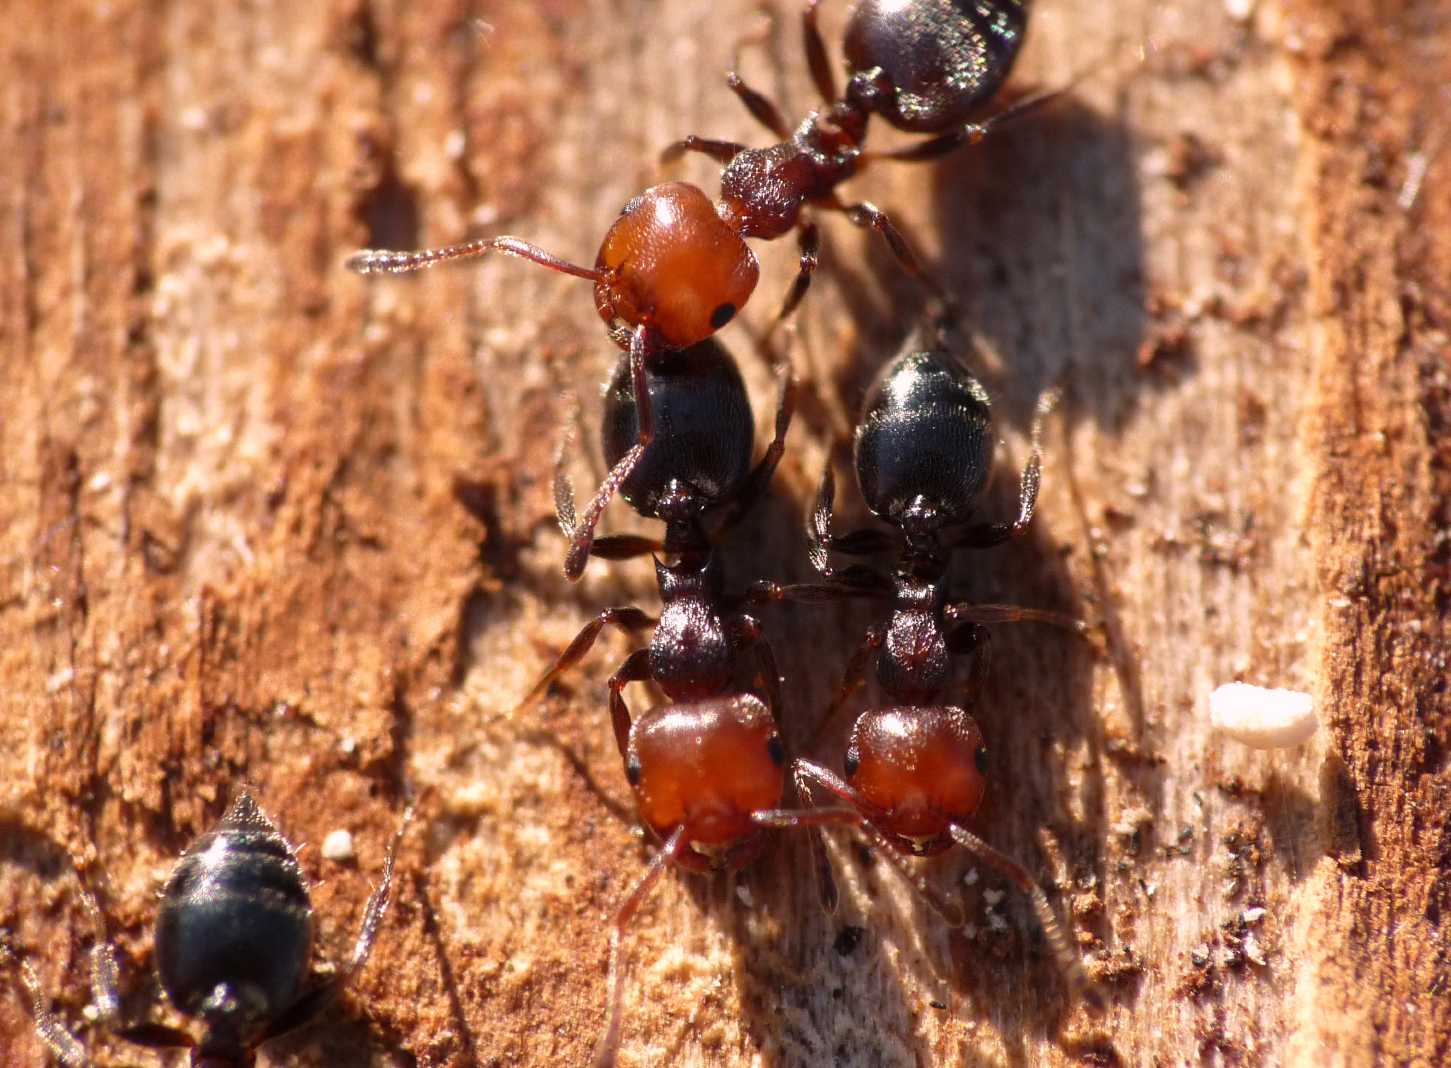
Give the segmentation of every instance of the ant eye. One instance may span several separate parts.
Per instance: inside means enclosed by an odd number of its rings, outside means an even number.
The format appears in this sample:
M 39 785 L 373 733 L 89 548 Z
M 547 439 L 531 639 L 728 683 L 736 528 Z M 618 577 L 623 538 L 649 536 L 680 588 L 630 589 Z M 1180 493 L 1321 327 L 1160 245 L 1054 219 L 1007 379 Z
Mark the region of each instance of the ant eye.
M 642 767 L 638 756 L 632 753 L 627 760 L 625 769 L 628 783 L 632 786 L 638 786 L 642 775 Z
M 779 735 L 773 733 L 767 742 L 767 751 L 773 763 L 778 766 L 784 766 L 786 759 L 786 755 L 784 746 Z
M 978 771 L 983 774 L 987 774 L 989 763 L 989 756 L 987 746 L 980 746 L 975 753 L 975 763 Z
M 727 302 L 716 307 L 712 313 L 710 319 L 711 326 L 717 330 L 723 327 L 733 319 L 737 311 L 737 307 L 733 304 Z
M 859 755 L 854 746 L 848 750 L 845 758 L 844 767 L 847 778 L 850 779 L 856 775 L 859 767 Z

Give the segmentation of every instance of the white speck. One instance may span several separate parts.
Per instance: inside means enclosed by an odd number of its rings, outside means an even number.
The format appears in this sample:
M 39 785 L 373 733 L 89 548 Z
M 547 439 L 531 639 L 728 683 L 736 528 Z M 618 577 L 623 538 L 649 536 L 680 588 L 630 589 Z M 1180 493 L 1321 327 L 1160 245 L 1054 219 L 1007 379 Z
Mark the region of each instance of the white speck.
M 989 908 L 993 908 L 1002 902 L 1005 896 L 1005 892 L 1000 890 L 990 890 L 984 890 L 983 897 L 984 901 Z
M 357 742 L 354 738 L 345 736 L 338 741 L 338 750 L 345 755 L 352 755 L 357 750 Z
M 1146 883 L 1143 887 L 1143 891 L 1146 897 L 1152 899 L 1158 890 L 1157 883 Z
M 1253 14 L 1256 4 L 1256 0 L 1224 0 L 1225 10 L 1229 17 L 1237 21 L 1248 21 Z
M 999 914 L 995 912 L 988 912 L 986 916 L 988 927 L 995 931 L 1004 931 L 1008 929 L 1008 925 L 1005 919 Z
M 742 883 L 736 885 L 735 892 L 737 897 L 746 908 L 754 908 L 754 903 L 752 895 L 748 886 Z
M 190 132 L 198 132 L 205 131 L 210 124 L 210 119 L 207 111 L 204 107 L 197 105 L 184 109 L 180 115 L 180 124 L 182 128 Z
M 94 492 L 102 492 L 110 486 L 113 480 L 112 476 L 109 472 L 103 471 L 99 471 L 88 481 L 88 489 Z
M 980 876 L 977 868 L 969 868 L 962 878 L 963 884 L 969 886 L 975 885 L 979 880 Z
M 87 1003 L 82 1010 L 82 1014 L 86 1020 L 93 1023 L 100 1019 L 100 1010 L 92 1003 Z
M 1315 732 L 1317 724 L 1311 696 L 1305 692 L 1264 688 L 1242 683 L 1231 683 L 1219 687 L 1210 695 L 1210 720 L 1215 730 L 1250 747 L 1262 749 L 1286 748 L 1306 742 Z
M 444 143 L 444 153 L 452 161 L 456 162 L 464 157 L 467 145 L 466 137 L 463 131 L 455 128 L 446 135 Z
M 336 829 L 327 834 L 321 846 L 321 854 L 325 859 L 339 863 L 351 860 L 355 857 L 355 850 L 353 838 L 350 832 L 344 829 Z
M 64 668 L 50 675 L 46 682 L 46 692 L 52 695 L 69 686 L 74 680 L 76 671 L 72 668 Z
M 1254 907 L 1245 910 L 1241 916 L 1241 921 L 1247 925 L 1256 925 L 1266 914 L 1267 910 L 1262 907 Z
M 1328 606 L 1338 610 L 1348 608 L 1352 603 L 1349 599 L 1342 596 L 1338 596 L 1332 598 L 1327 601 Z
M 1266 965 L 1267 961 L 1265 954 L 1255 935 L 1251 933 L 1244 939 L 1243 948 L 1245 955 L 1252 963 L 1262 967 Z

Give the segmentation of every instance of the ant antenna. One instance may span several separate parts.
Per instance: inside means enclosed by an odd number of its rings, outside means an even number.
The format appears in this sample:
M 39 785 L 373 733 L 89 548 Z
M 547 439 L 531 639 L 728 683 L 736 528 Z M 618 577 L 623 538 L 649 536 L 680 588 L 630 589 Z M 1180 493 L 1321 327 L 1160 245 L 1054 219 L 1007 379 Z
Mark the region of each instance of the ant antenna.
M 528 260 L 555 271 L 599 283 L 605 279 L 602 272 L 563 260 L 528 242 L 508 236 L 473 240 L 432 249 L 412 250 L 366 249 L 352 254 L 344 261 L 347 269 L 365 275 L 385 273 L 398 274 L 420 270 L 442 263 L 481 257 L 494 251 Z

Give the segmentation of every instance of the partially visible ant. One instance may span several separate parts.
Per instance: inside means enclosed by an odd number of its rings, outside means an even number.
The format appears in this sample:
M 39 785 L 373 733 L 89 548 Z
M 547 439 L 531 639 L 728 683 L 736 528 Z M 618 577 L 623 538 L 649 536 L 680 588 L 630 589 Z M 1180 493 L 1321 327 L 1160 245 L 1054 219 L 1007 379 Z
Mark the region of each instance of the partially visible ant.
M 115 954 L 97 901 L 82 883 L 80 897 L 93 925 L 95 940 L 90 950 L 94 1007 L 119 1038 L 138 1046 L 155 1049 L 189 1049 L 192 1068 L 252 1068 L 258 1047 L 306 1024 L 333 1003 L 365 965 L 388 904 L 397 848 L 414 811 L 410 803 L 387 849 L 381 881 L 370 896 L 350 961 L 335 977 L 307 989 L 315 922 L 306 883 L 294 850 L 246 790 L 239 795 L 213 829 L 199 837 L 179 859 L 163 890 L 154 934 L 156 967 L 163 990 L 179 1012 L 202 1021 L 202 1037 L 155 1022 L 115 1027 L 120 1011 Z M 51 1009 L 33 965 L 0 938 L 0 964 L 15 958 L 39 1038 L 66 1068 L 87 1068 L 90 1062 L 83 1046 Z
M 946 577 L 952 553 L 959 548 L 988 548 L 1023 534 L 1033 517 L 1039 487 L 1041 426 L 1052 403 L 1051 394 L 1041 399 L 1033 427 L 1031 456 L 1020 477 L 1018 515 L 1012 523 L 981 521 L 975 511 L 990 472 L 994 443 L 988 396 L 978 381 L 938 346 L 934 351 L 909 351 L 886 366 L 867 395 L 855 437 L 855 464 L 862 495 L 872 513 L 896 529 L 891 534 L 871 528 L 840 536 L 833 534 L 834 479 L 828 462 L 810 526 L 811 562 L 841 596 L 877 597 L 892 602 L 890 617 L 871 626 L 849 663 L 831 713 L 851 695 L 874 658 L 879 686 L 891 703 L 862 712 L 853 726 L 845 759 L 845 779 L 807 759 L 792 761 L 792 777 L 805 798 L 828 794 L 835 803 L 806 810 L 756 813 L 753 818 L 761 826 L 794 827 L 841 823 L 858 826 L 883 849 L 883 853 L 951 924 L 961 925 L 961 911 L 908 871 L 895 854 L 929 856 L 958 844 L 1013 882 L 1031 901 L 1053 955 L 1074 994 L 1089 991 L 1085 973 L 1042 891 L 1022 866 L 981 839 L 967 825 L 985 795 L 989 762 L 982 734 L 969 710 L 979 701 L 988 663 L 987 622 L 1034 620 L 1086 631 L 1086 624 L 1053 613 L 1014 606 L 949 600 Z M 898 563 L 890 576 L 862 563 L 837 572 L 830 563 L 833 552 L 862 556 L 896 547 Z M 960 705 L 947 699 L 953 656 L 972 656 L 965 700 Z
M 785 380 L 775 420 L 775 435 L 762 460 L 751 466 L 753 424 L 744 386 L 733 360 L 714 340 L 708 340 L 653 363 L 647 377 L 651 403 L 656 407 L 658 434 L 620 491 L 642 516 L 665 522 L 664 543 L 638 537 L 602 537 L 594 541 L 591 554 L 616 559 L 664 551 L 666 558 L 654 560 L 662 607 L 658 620 L 633 606 L 606 609 L 582 629 L 519 706 L 532 704 L 559 674 L 582 660 L 606 625 L 632 632 L 655 626 L 650 646 L 631 653 L 609 679 L 609 708 L 616 742 L 643 821 L 662 845 L 616 912 L 610 929 L 607 1022 L 596 1049 L 595 1065 L 613 1065 L 619 1047 L 624 971 L 621 940 L 634 915 L 669 864 L 693 872 L 733 870 L 749 864 L 764 847 L 763 832 L 751 815 L 781 805 L 788 759 L 778 730 L 779 676 L 772 651 L 748 608 L 771 597 L 727 595 L 713 542 L 720 528 L 738 519 L 766 487 L 780 457 L 793 408 L 790 379 Z M 602 444 L 611 460 L 636 439 L 637 416 L 623 358 L 606 390 Z M 630 682 L 655 681 L 669 700 L 632 719 L 622 692 Z M 562 472 L 555 482 L 561 526 L 573 533 L 573 494 Z M 754 693 L 743 690 L 736 679 L 743 652 L 755 652 Z M 715 532 L 705 522 L 718 513 L 723 517 Z
M 811 113 L 793 133 L 773 103 L 732 74 L 727 82 L 751 112 L 781 140 L 765 150 L 692 136 L 665 150 L 666 161 L 689 151 L 704 153 L 723 165 L 720 200 L 714 202 L 695 185 L 676 180 L 651 187 L 627 203 L 606 233 L 593 268 L 566 261 L 514 236 L 497 236 L 423 251 L 363 250 L 349 257 L 347 267 L 362 274 L 401 273 L 496 252 L 525 258 L 546 268 L 594 282 L 595 305 L 616 344 L 630 352 L 630 375 L 638 418 L 637 441 L 624 452 L 590 504 L 564 571 L 573 580 L 582 573 L 594 520 L 637 463 L 655 432 L 645 382 L 645 366 L 709 337 L 733 319 L 755 288 L 760 268 L 745 238 L 773 239 L 798 229 L 801 253 L 799 273 L 770 329 L 792 313 L 805 294 L 818 259 L 819 231 L 802 213 L 808 205 L 845 214 L 854 224 L 880 231 L 903 268 L 929 285 L 948 310 L 955 303 L 923 269 L 888 216 L 869 202 L 843 203 L 835 189 L 874 159 L 929 160 L 985 137 L 992 127 L 1061 94 L 1061 89 L 1026 99 L 982 122 L 968 121 L 1003 85 L 1019 50 L 1027 21 L 1026 0 L 964 3 L 959 0 L 862 0 L 850 15 L 845 44 L 849 79 L 839 98 L 816 17 L 817 0 L 807 0 L 802 16 L 808 65 L 827 107 Z M 874 113 L 903 130 L 937 135 L 911 148 L 879 153 L 864 152 L 867 121 Z

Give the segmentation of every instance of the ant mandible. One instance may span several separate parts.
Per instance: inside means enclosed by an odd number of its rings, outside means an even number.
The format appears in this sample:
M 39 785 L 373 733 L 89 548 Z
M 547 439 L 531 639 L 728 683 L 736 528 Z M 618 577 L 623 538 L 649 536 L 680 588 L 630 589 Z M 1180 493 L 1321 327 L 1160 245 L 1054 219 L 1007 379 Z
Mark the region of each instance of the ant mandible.
M 792 412 L 791 380 L 785 379 L 775 423 L 775 435 L 763 459 L 751 467 L 753 424 L 744 385 L 733 361 L 713 339 L 656 361 L 646 379 L 658 421 L 658 435 L 619 492 L 642 516 L 665 522 L 664 542 L 638 537 L 600 537 L 590 553 L 615 560 L 664 550 L 668 559 L 654 561 L 663 610 L 657 620 L 634 606 L 605 609 L 580 632 L 520 704 L 533 703 L 560 673 L 582 660 L 606 625 L 632 632 L 654 626 L 650 647 L 632 652 L 608 680 L 609 706 L 615 739 L 643 822 L 663 845 L 615 912 L 610 930 L 607 1022 L 596 1049 L 595 1064 L 612 1065 L 619 1047 L 624 973 L 621 941 L 633 917 L 668 865 L 695 872 L 734 870 L 750 863 L 764 847 L 763 832 L 750 816 L 780 805 L 786 780 L 786 753 L 778 730 L 779 678 L 774 656 L 749 610 L 755 595 L 727 596 L 713 541 L 721 529 L 738 519 L 766 487 L 779 459 Z M 636 437 L 638 418 L 623 358 L 605 392 L 603 443 L 607 459 L 617 457 Z M 623 693 L 629 682 L 657 682 L 669 701 L 632 718 Z M 556 496 L 562 527 L 573 531 L 573 499 L 567 478 L 556 479 Z M 744 692 L 735 681 L 741 655 L 749 649 L 757 656 L 752 692 Z M 705 523 L 722 516 L 714 532 Z
M 808 66 L 827 105 L 791 132 L 775 106 L 732 74 L 728 82 L 752 114 L 782 140 L 765 150 L 692 136 L 665 150 L 667 161 L 687 151 L 703 152 L 723 165 L 720 199 L 713 203 L 699 187 L 678 180 L 653 186 L 628 203 L 606 233 L 593 268 L 569 262 L 514 236 L 483 238 L 425 251 L 363 250 L 348 258 L 348 267 L 362 274 L 400 273 L 495 252 L 521 257 L 553 270 L 594 282 L 595 305 L 615 342 L 630 353 L 630 373 L 638 418 L 638 441 L 620 457 L 589 506 L 564 572 L 573 580 L 581 574 L 593 525 L 614 491 L 635 467 L 655 432 L 645 381 L 645 365 L 707 338 L 735 317 L 756 287 L 760 268 L 745 238 L 774 239 L 799 229 L 800 270 L 771 328 L 791 314 L 805 294 L 817 262 L 819 231 L 802 213 L 807 205 L 842 212 L 854 223 L 881 232 L 904 269 L 927 282 L 948 309 L 952 298 L 925 272 L 888 216 L 870 203 L 844 204 L 834 190 L 873 159 L 929 160 L 985 136 L 990 127 L 1059 94 L 1055 91 L 1027 99 L 982 123 L 967 121 L 1001 86 L 1013 65 L 1026 27 L 1027 11 L 1023 0 L 968 4 L 951 0 L 863 1 L 852 11 L 846 36 L 849 81 L 839 98 L 816 20 L 816 0 L 808 0 L 803 15 Z M 901 129 L 938 135 L 912 148 L 870 155 L 862 150 L 868 119 L 874 113 Z
M 1083 622 L 1024 607 L 949 601 L 945 575 L 956 548 L 987 548 L 1024 533 L 1033 517 L 1039 485 L 1041 423 L 1052 401 L 1045 395 L 1035 416 L 1031 456 L 1020 477 L 1018 516 L 1011 524 L 976 520 L 976 503 L 987 482 L 994 448 L 988 396 L 975 378 L 940 350 L 904 353 L 885 368 L 866 397 L 855 437 L 855 463 L 861 492 L 871 512 L 895 528 L 894 535 L 870 528 L 839 537 L 832 533 L 834 483 L 828 462 L 809 530 L 812 563 L 843 596 L 868 596 L 891 600 L 889 619 L 871 626 L 849 663 L 832 712 L 850 696 L 873 657 L 880 686 L 892 703 L 861 712 L 851 731 L 843 778 L 807 759 L 793 760 L 792 776 L 804 797 L 827 793 L 836 804 L 807 810 L 758 813 L 752 818 L 761 826 L 794 827 L 841 823 L 859 826 L 943 916 L 960 925 L 961 913 L 906 870 L 895 854 L 933 856 L 956 843 L 1012 881 L 1030 899 L 1054 957 L 1075 995 L 1088 989 L 1085 973 L 1042 891 L 1022 866 L 981 839 L 966 826 L 984 798 L 989 764 L 982 733 L 969 711 L 980 695 L 988 663 L 986 622 L 1033 620 L 1085 630 Z M 896 542 L 899 562 L 891 576 L 859 563 L 839 572 L 831 566 L 830 553 L 871 554 L 891 548 Z M 945 701 L 953 655 L 973 655 L 965 706 Z
M 350 961 L 334 978 L 305 990 L 314 936 L 314 918 L 307 887 L 294 850 L 246 790 L 239 795 L 213 829 L 199 837 L 180 858 L 163 889 L 154 938 L 157 969 L 163 990 L 180 1013 L 202 1021 L 201 1040 L 184 1031 L 154 1022 L 114 1029 L 118 1037 L 135 1045 L 155 1049 L 189 1049 L 192 1068 L 252 1068 L 257 1047 L 304 1025 L 333 1003 L 366 963 L 389 901 L 396 851 L 414 809 L 410 803 L 389 845 L 380 882 L 370 896 Z M 38 1036 L 65 1068 L 86 1068 L 90 1062 L 82 1045 L 51 1010 L 33 966 L 0 941 L 0 959 L 16 956 Z M 98 903 L 82 883 L 80 896 L 94 928 L 95 941 L 90 951 L 93 994 L 100 1017 L 113 1025 L 120 1013 L 116 960 Z

